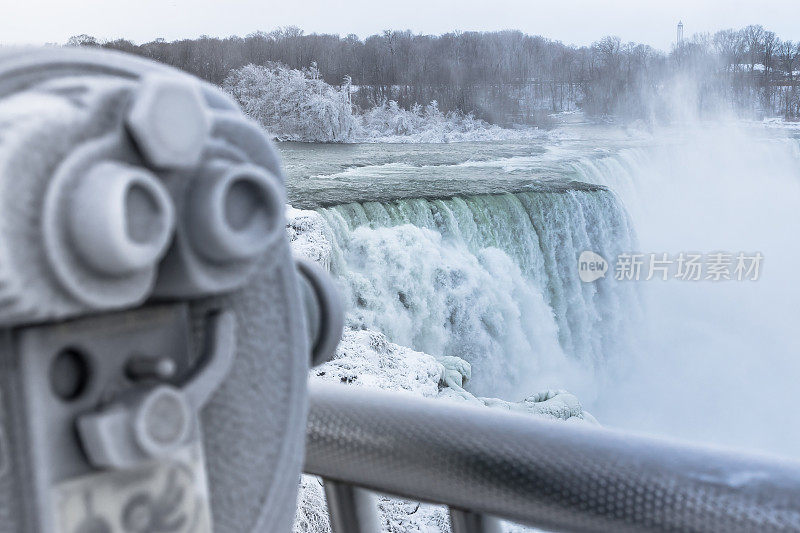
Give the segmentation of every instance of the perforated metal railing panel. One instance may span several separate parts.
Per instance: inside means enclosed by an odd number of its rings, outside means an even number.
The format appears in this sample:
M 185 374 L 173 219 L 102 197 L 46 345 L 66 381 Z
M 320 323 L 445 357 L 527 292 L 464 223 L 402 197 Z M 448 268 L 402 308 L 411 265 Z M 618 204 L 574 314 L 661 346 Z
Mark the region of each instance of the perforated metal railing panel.
M 707 532 L 800 531 L 800 462 L 688 445 L 584 425 L 544 420 L 528 416 L 387 392 L 316 383 L 311 388 L 311 407 L 308 423 L 305 471 L 328 479 L 417 500 L 440 503 L 557 531 L 688 531 Z

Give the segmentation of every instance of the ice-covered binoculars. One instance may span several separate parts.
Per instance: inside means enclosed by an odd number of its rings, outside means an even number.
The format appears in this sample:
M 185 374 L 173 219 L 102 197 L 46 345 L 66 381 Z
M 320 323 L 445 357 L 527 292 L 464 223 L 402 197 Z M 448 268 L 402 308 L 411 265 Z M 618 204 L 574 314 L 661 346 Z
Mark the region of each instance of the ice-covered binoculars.
M 162 65 L 116 53 L 56 48 L 0 52 L 0 532 L 73 533 L 285 532 L 291 530 L 301 470 L 322 477 L 334 532 L 372 532 L 379 526 L 368 490 L 446 505 L 455 533 L 497 531 L 499 517 L 556 531 L 727 531 L 800 530 L 800 467 L 794 462 L 696 447 L 608 430 L 350 387 L 307 385 L 308 366 L 332 355 L 342 331 L 342 311 L 327 273 L 293 259 L 285 233 L 283 176 L 276 153 L 267 136 L 219 89 Z
M 335 347 L 341 333 L 341 314 L 326 273 L 293 261 L 285 234 L 284 184 L 278 157 L 266 134 L 218 89 L 172 69 L 124 55 L 80 50 L 45 49 L 7 52 L 0 56 L 0 322 L 2 329 L 0 388 L 0 531 L 58 531 L 66 533 L 211 531 L 213 522 L 219 531 L 288 530 L 293 516 L 305 433 L 309 357 L 326 357 Z

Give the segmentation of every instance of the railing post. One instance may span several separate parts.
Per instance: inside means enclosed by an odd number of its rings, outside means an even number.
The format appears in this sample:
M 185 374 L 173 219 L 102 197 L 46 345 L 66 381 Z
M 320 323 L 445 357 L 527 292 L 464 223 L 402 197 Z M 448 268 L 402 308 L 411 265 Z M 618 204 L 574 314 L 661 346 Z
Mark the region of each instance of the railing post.
M 449 508 L 451 528 L 453 533 L 501 533 L 500 521 L 496 518 L 482 514 L 454 508 Z
M 325 479 L 323 482 L 332 533 L 375 533 L 379 531 L 379 524 L 375 500 L 372 494 L 365 490 L 351 485 Z

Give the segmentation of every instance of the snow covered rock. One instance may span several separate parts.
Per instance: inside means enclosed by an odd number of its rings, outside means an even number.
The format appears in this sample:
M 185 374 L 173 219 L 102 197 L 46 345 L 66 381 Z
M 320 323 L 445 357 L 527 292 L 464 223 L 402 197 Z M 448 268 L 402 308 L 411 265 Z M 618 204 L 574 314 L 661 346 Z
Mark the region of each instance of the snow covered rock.
M 355 386 L 361 386 L 413 393 L 418 396 L 435 397 L 439 395 L 439 386 L 445 372 L 444 367 L 434 356 L 389 342 L 382 333 L 368 330 L 346 330 L 334 359 L 312 370 L 313 379 L 351 384 Z
M 287 221 L 287 233 L 294 256 L 313 261 L 329 271 L 332 248 L 331 242 L 326 233 L 327 225 L 320 214 L 312 210 L 295 209 L 291 205 L 287 205 L 286 215 Z
M 369 330 L 350 330 L 345 331 L 336 355 L 333 360 L 314 369 L 312 379 L 397 391 L 404 391 L 420 396 L 445 400 L 460 401 L 483 406 L 530 414 L 546 418 L 597 423 L 591 415 L 583 410 L 579 401 L 575 396 L 564 390 L 548 390 L 533 394 L 516 403 L 493 398 L 476 397 L 464 388 L 471 376 L 471 365 L 466 361 L 454 356 L 437 357 L 390 342 L 383 333 Z
M 558 419 L 572 422 L 581 421 L 597 424 L 596 419 L 589 413 L 584 411 L 577 397 L 566 391 L 562 390 L 552 391 L 548 390 L 531 395 L 518 402 L 509 402 L 493 398 L 477 398 L 484 406 L 540 416 L 545 418 Z M 444 392 L 439 396 L 445 398 L 451 394 Z

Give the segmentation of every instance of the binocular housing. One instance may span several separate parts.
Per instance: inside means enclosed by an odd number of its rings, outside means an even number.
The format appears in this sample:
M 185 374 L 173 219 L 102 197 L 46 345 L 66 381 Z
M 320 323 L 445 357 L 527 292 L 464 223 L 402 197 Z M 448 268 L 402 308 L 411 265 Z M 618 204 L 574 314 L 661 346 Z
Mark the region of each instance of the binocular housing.
M 261 128 L 243 116 L 237 105 L 217 88 L 171 68 L 121 54 L 79 48 L 5 51 L 0 57 L 0 445 L 0 532 L 112 532 L 289 531 L 303 457 L 307 401 L 307 373 L 310 363 L 330 357 L 342 332 L 342 312 L 327 273 L 293 259 L 285 234 L 284 178 L 276 151 Z

